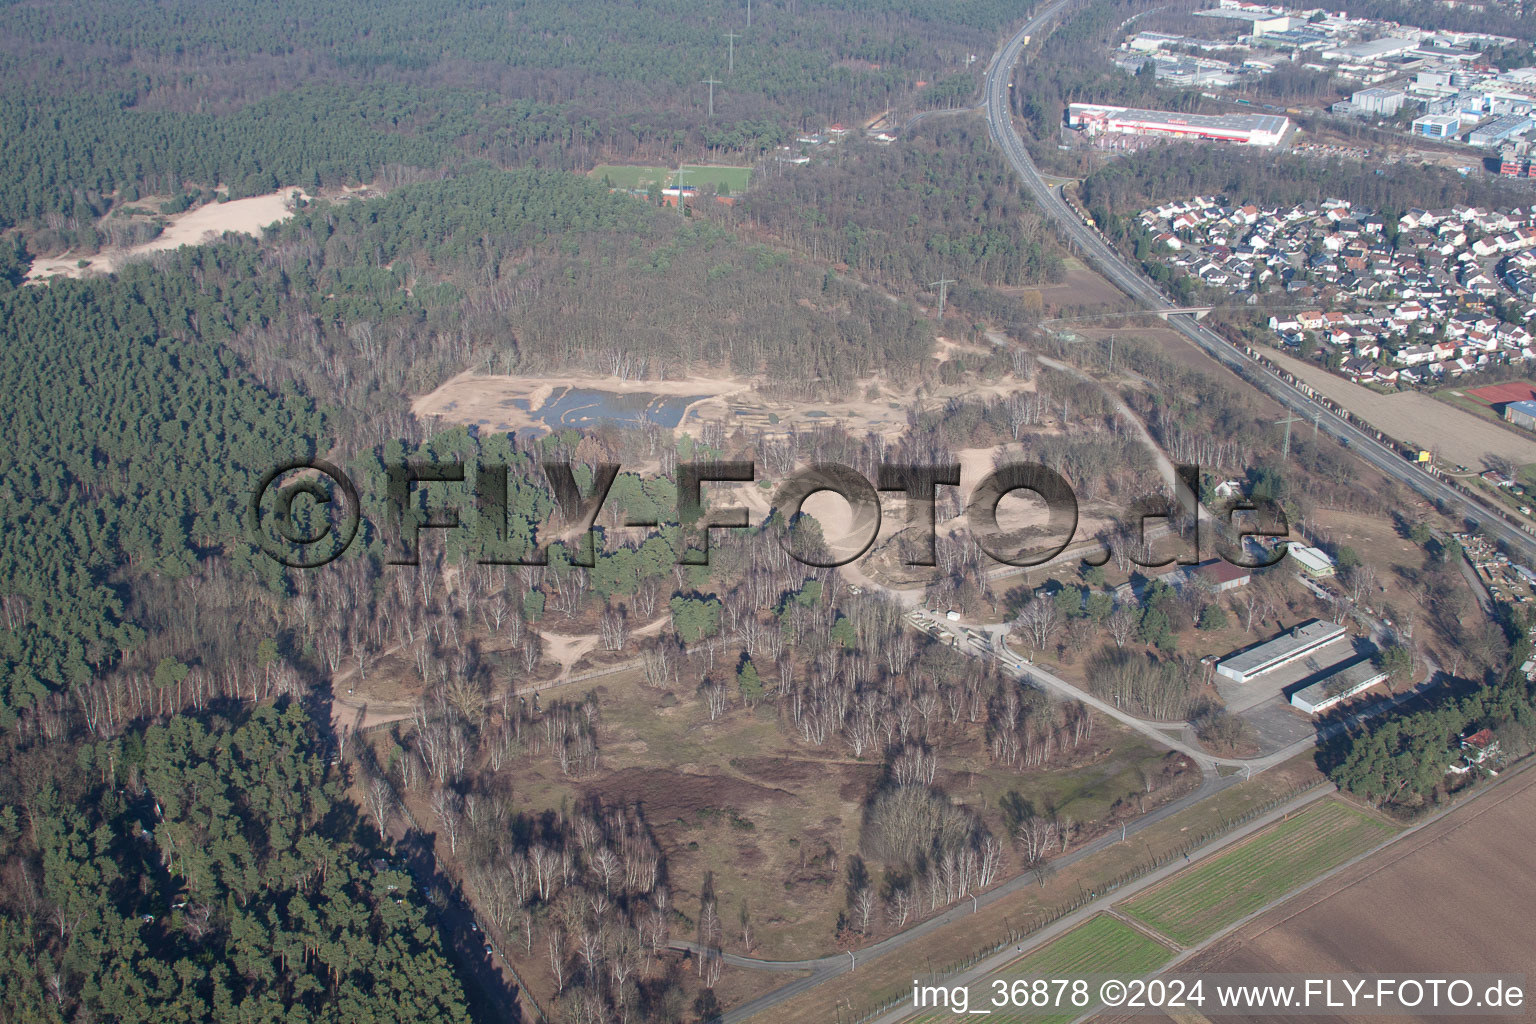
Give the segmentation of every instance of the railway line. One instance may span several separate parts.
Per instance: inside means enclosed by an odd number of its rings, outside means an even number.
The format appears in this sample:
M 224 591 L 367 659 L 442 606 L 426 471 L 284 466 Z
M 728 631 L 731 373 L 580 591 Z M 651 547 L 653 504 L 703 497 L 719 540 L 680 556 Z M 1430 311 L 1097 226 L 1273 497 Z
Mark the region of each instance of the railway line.
M 983 108 L 991 137 L 1020 176 L 1031 197 L 1091 266 L 1149 312 L 1162 316 L 1170 327 L 1291 413 L 1301 414 L 1377 469 L 1430 500 L 1456 510 L 1468 522 L 1483 529 L 1524 560 L 1536 559 L 1536 536 L 1437 477 L 1411 464 L 1395 449 L 1325 405 L 1304 394 L 1254 358 L 1198 322 L 1194 313 L 1180 311 L 1141 271 L 1115 249 L 1066 201 L 1060 189 L 1045 182 L 1012 121 L 1009 98 L 1022 49 L 1075 0 L 1052 0 L 1013 34 L 994 56 L 985 76 Z

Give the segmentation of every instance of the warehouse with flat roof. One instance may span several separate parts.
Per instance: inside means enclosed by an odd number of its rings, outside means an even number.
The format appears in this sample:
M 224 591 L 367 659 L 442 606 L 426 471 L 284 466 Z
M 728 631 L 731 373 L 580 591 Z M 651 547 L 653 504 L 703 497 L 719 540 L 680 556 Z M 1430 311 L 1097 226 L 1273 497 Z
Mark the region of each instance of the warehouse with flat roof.
M 1247 683 L 1262 674 L 1303 658 L 1324 645 L 1345 636 L 1345 630 L 1341 625 L 1321 620 L 1311 620 L 1256 646 L 1229 656 L 1217 664 L 1216 673 L 1239 683 Z
M 1261 146 L 1273 146 L 1281 142 L 1291 125 L 1288 118 L 1278 115 L 1242 114 L 1196 115 L 1095 104 L 1073 103 L 1068 108 L 1068 126 L 1090 134 L 1128 134 L 1203 141 L 1222 141 Z
M 1388 674 L 1377 667 L 1370 658 L 1362 658 L 1344 665 L 1292 694 L 1289 701 L 1293 706 L 1309 714 L 1318 714 L 1385 680 Z
M 1501 144 L 1515 137 L 1526 134 L 1536 127 L 1536 121 L 1526 114 L 1506 114 L 1476 128 L 1469 133 L 1466 141 L 1471 145 L 1485 148 Z

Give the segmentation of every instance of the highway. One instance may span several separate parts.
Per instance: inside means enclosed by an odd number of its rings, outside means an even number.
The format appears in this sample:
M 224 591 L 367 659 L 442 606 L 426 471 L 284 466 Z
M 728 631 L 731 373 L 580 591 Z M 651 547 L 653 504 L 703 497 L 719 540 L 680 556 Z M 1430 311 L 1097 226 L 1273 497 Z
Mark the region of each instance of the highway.
M 1009 79 L 1029 36 L 1038 37 L 1049 22 L 1077 0 L 1052 0 L 1025 23 L 995 55 L 987 71 L 983 106 L 991 136 L 1020 175 L 1036 202 L 1097 270 L 1147 310 L 1162 312 L 1178 309 L 1140 271 L 1111 248 L 1040 175 L 1011 121 L 1008 102 Z M 1303 395 L 1212 332 L 1199 326 L 1191 314 L 1169 313 L 1167 322 L 1201 349 L 1289 410 L 1318 417 L 1319 427 L 1351 447 L 1361 458 L 1428 498 L 1462 510 L 1467 519 L 1480 524 L 1516 550 L 1536 559 L 1536 541 L 1438 480 L 1412 467 L 1398 453 Z M 995 650 L 966 650 L 980 657 L 998 657 L 1008 672 L 1065 698 L 1082 701 L 1153 740 L 1188 755 L 1201 770 L 1202 781 L 1194 791 L 1128 824 L 1128 837 L 1242 780 L 1243 775 L 1220 775 L 1218 766 L 1259 771 L 1296 755 L 1345 726 L 1337 722 L 1284 749 L 1256 759 L 1215 758 L 1155 723 L 1144 721 L 1098 699 L 1035 665 L 1027 665 L 1001 642 L 1001 625 L 980 627 L 998 637 Z M 726 964 L 754 970 L 804 974 L 722 1015 L 722 1024 L 737 1024 L 770 1012 L 784 1001 L 967 916 L 1034 883 L 1027 872 L 860 951 L 795 961 L 774 961 L 725 953 Z M 1123 840 L 1111 833 L 1051 861 L 1059 869 Z M 943 628 L 933 612 L 908 607 L 909 622 L 926 632 Z M 1267 818 L 1209 843 L 1211 850 L 1235 841 L 1268 822 Z M 1365 715 L 1378 715 L 1417 694 L 1413 689 L 1370 708 Z M 698 954 L 698 945 L 677 939 L 671 946 Z M 888 1018 L 895 1021 L 911 1011 L 898 1010 Z M 1316 798 L 1310 793 L 1298 803 Z
M 1432 501 L 1457 510 L 1464 519 L 1486 529 L 1489 534 L 1526 559 L 1536 558 L 1536 538 L 1442 481 L 1408 463 L 1399 453 L 1297 390 L 1212 331 L 1199 325 L 1192 314 L 1168 313 L 1166 322 L 1198 347 L 1291 412 L 1317 419 L 1318 427 L 1347 446 L 1368 463 Z M 990 135 L 1016 170 L 1034 200 L 1092 267 L 1147 310 L 1162 313 L 1177 309 L 1136 266 L 1111 247 L 1096 230 L 1088 226 L 1060 194 L 1042 178 L 1013 123 L 1009 107 L 1010 84 L 1023 49 L 1031 36 L 1039 38 L 1045 25 L 1075 0 L 1052 0 L 1016 32 L 994 56 L 985 76 L 984 108 Z

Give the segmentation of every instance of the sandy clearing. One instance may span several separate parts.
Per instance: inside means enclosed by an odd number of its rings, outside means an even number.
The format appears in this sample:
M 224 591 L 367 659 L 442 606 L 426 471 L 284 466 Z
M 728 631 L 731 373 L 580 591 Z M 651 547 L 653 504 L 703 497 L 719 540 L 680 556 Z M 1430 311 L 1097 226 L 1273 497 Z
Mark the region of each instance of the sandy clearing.
M 182 245 L 198 245 L 225 232 L 243 233 L 258 237 L 266 226 L 290 218 L 294 211 L 291 202 L 292 192 L 301 190 L 290 190 L 226 202 L 209 204 L 174 218 L 170 226 L 157 238 L 133 250 L 132 254 L 177 248 Z
M 265 195 L 205 205 L 178 215 L 168 216 L 169 223 L 159 237 L 141 245 L 124 249 L 107 249 L 98 253 L 84 256 L 69 254 L 35 260 L 25 278 L 29 281 L 41 281 L 53 276 L 80 277 L 87 273 L 110 273 L 128 260 L 155 252 L 175 249 L 185 245 L 198 245 L 215 240 L 226 231 L 259 237 L 265 227 L 293 216 L 291 197 L 296 192 L 305 195 L 301 189 L 289 188 Z M 76 264 L 83 258 L 90 264 L 82 269 Z
M 908 410 L 917 404 L 931 409 L 952 399 L 987 400 L 1034 389 L 1035 384 L 1007 376 L 995 380 L 929 387 L 920 393 L 916 388 L 899 388 L 878 377 L 860 382 L 853 391 L 858 397 L 824 402 L 791 400 L 764 395 L 751 380 L 700 375 L 664 380 L 630 380 L 596 374 L 547 376 L 483 375 L 465 370 L 412 402 L 413 412 L 420 418 L 438 417 L 445 422 L 501 432 L 545 427 L 538 414 L 556 388 L 587 389 L 615 393 L 648 393 L 663 396 L 703 396 L 688 405 L 676 430 L 694 432 L 702 421 L 724 421 L 728 431 L 743 428 L 769 434 L 785 434 L 793 425 L 803 429 L 836 423 L 855 434 L 871 432 L 895 438 L 906 431 Z M 985 351 L 940 337 L 936 350 L 936 361 L 943 362 L 959 353 Z
M 412 403 L 412 411 L 419 419 L 439 418 L 447 422 L 479 426 L 504 432 L 544 426 L 537 414 L 557 388 L 590 389 L 619 394 L 645 393 L 669 396 L 706 396 L 687 407 L 679 426 L 698 416 L 700 407 L 751 391 L 751 385 L 743 381 L 695 375 L 678 379 L 640 380 L 598 375 L 535 377 L 480 375 L 467 371 L 457 375 L 426 395 L 418 396 Z
M 1338 377 L 1320 367 L 1273 350 L 1266 350 L 1264 355 L 1334 401 L 1371 423 L 1378 429 L 1400 441 L 1438 450 L 1443 459 L 1476 469 L 1483 469 L 1485 457 L 1492 452 L 1520 465 L 1536 462 L 1536 439 L 1529 440 L 1464 410 L 1457 409 L 1416 391 L 1385 395 Z

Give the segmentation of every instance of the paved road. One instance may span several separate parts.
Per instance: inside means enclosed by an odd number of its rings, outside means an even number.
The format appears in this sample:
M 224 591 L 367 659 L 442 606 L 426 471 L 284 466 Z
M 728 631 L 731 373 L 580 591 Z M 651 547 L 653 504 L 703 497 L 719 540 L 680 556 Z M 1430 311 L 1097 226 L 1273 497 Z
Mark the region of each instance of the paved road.
M 1177 309 L 1138 268 L 1111 247 L 1096 230 L 1089 227 L 1039 173 L 1013 123 L 1009 108 L 1009 86 L 1027 39 L 1076 0 L 1052 0 L 1014 34 L 994 56 L 986 75 L 983 107 L 992 139 L 998 144 L 1038 205 L 1093 267 L 1145 309 L 1158 312 Z M 1374 467 L 1431 500 L 1444 503 L 1526 557 L 1536 557 L 1536 538 L 1438 479 L 1412 465 L 1392 449 L 1303 394 L 1212 331 L 1199 325 L 1192 314 L 1169 314 L 1167 324 L 1290 412 L 1317 419 L 1320 429 L 1344 443 Z

